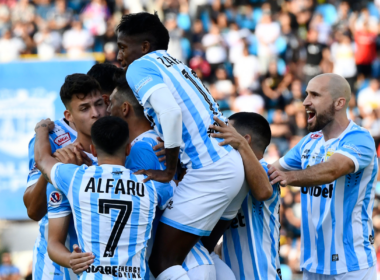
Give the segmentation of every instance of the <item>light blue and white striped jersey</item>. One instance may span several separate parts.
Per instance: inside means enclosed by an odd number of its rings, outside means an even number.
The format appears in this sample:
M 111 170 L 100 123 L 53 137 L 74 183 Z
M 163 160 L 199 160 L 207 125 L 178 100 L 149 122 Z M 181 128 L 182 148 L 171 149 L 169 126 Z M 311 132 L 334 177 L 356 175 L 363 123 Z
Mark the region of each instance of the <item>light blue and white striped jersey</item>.
M 138 170 L 145 169 L 162 170 L 166 169 L 164 162 L 160 162 L 153 149 L 158 143 L 157 139 L 158 135 L 154 130 L 150 130 L 140 135 L 131 142 L 131 150 L 126 162 L 126 168 L 130 169 L 134 172 Z M 213 262 L 206 248 L 202 244 L 200 240 L 189 253 L 186 258 L 182 266 L 187 271 L 195 267 L 202 265 L 212 265 Z M 147 246 L 146 263 L 147 261 L 145 280 L 151 280 L 155 278 L 149 273 L 148 261 L 154 241 L 156 230 L 164 210 L 156 209 L 156 215 L 153 222 L 151 237 L 148 242 Z
M 151 229 L 156 207 L 165 208 L 172 196 L 173 188 L 170 184 L 164 184 L 152 181 L 141 183 L 146 176 L 140 175 L 134 175 L 132 171 L 122 166 L 104 164 L 100 166 L 80 166 L 57 163 L 51 171 L 51 179 L 54 186 L 65 194 L 69 201 L 71 206 L 80 247 L 83 252 L 92 252 L 95 256 L 94 263 L 82 274 L 81 279 L 112 279 L 121 277 L 128 279 L 143 279 L 145 274 L 145 261 L 146 245 L 151 233 Z
M 336 152 L 352 159 L 355 165 L 355 171 L 328 184 L 317 186 L 301 188 L 301 205 L 302 209 L 301 232 L 301 268 L 314 273 L 332 275 L 368 268 L 376 264 L 376 254 L 373 246 L 374 238 L 374 232 L 372 222 L 372 215 L 377 172 L 378 166 L 374 141 L 368 131 L 351 121 L 349 125 L 339 137 L 325 141 L 322 132 L 311 133 L 306 136 L 280 160 L 281 166 L 288 170 L 300 170 L 324 162 Z
M 48 229 L 48 214 L 39 221 L 39 234 L 36 240 L 33 251 L 33 279 L 38 280 L 77 280 L 77 276 L 69 269 L 62 267 L 50 260 L 47 251 Z M 50 132 L 49 139 L 51 146 L 53 152 L 74 142 L 78 134 L 66 123 L 64 119 L 54 121 L 55 125 L 54 130 Z M 49 183 L 47 186 L 47 195 L 48 213 L 60 213 L 63 209 L 59 207 L 64 207 L 66 198 Z M 34 156 L 34 151 L 35 137 L 29 142 L 29 172 L 27 182 L 27 187 L 28 187 L 36 183 L 41 174 L 41 173 L 36 167 Z M 71 222 L 69 228 L 69 233 L 67 237 L 66 244 L 67 248 L 71 251 L 74 244 L 77 244 L 77 238 L 73 222 Z
M 172 57 L 165 50 L 158 50 L 145 55 L 139 59 L 135 60 L 128 68 L 126 75 L 127 80 L 137 99 L 144 108 L 146 117 L 151 121 L 153 127 L 160 137 L 164 140 L 161 124 L 149 101 L 150 95 L 155 91 L 164 87 L 168 87 L 182 111 L 182 143 L 180 149 L 180 157 L 182 165 L 187 168 L 198 169 L 217 161 L 232 150 L 232 146 L 219 146 L 218 143 L 224 140 L 218 138 L 208 137 L 211 132 L 208 126 L 214 123 L 213 116 L 216 116 L 223 121 L 227 121 L 220 111 L 216 102 L 197 76 L 195 72 L 178 60 Z
M 257 201 L 253 196 L 251 192 L 249 192 L 242 205 L 237 215 L 233 220 L 231 226 L 224 232 L 222 253 L 223 259 L 233 272 L 237 280 L 268 280 L 266 279 L 281 280 L 281 275 L 280 264 L 278 250 L 279 252 L 280 224 L 279 218 L 280 198 L 280 193 L 279 184 L 273 185 L 273 194 L 267 201 Z M 260 162 L 264 169 L 268 172 L 267 164 L 262 158 Z M 248 184 L 245 180 L 244 184 Z

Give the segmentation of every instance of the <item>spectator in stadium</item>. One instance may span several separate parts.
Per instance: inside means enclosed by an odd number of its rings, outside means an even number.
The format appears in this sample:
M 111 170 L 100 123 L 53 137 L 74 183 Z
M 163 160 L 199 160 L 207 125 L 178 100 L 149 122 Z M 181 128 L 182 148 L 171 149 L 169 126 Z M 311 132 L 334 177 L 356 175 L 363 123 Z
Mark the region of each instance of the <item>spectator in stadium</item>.
M 66 0 L 56 0 L 55 3 L 55 7 L 50 10 L 47 16 L 48 23 L 50 28 L 53 30 L 58 31 L 61 35 L 70 25 L 71 21 L 73 18 L 73 13 L 72 9 L 66 6 Z
M 323 50 L 326 46 L 325 45 L 318 42 L 318 31 L 314 29 L 310 29 L 308 32 L 307 37 L 307 41 L 305 45 L 306 53 L 306 62 L 304 67 L 304 71 L 306 83 L 313 77 L 323 72 L 320 67 L 320 65 L 323 57 L 322 54 Z
M 78 58 L 82 57 L 87 50 L 93 45 L 94 41 L 93 37 L 90 32 L 82 28 L 82 23 L 78 20 L 74 20 L 72 23 L 72 28 L 64 32 L 63 37 L 63 46 L 66 51 L 69 58 Z
M 100 36 L 105 34 L 107 25 L 106 24 L 110 14 L 105 0 L 92 0 L 84 9 L 81 15 L 83 23 L 84 28 L 90 32 L 94 36 Z
M 36 9 L 33 5 L 29 3 L 29 0 L 21 0 L 17 2 L 17 4 L 12 8 L 11 13 L 12 13 L 11 18 L 13 24 L 19 21 L 26 22 L 33 22 L 35 18 Z
M 12 264 L 11 256 L 9 252 L 3 252 L 2 257 L 2 259 L 0 267 L 0 279 L 3 280 L 19 280 L 20 276 L 20 273 L 18 268 Z
M 20 53 L 25 49 L 25 45 L 23 41 L 19 38 L 15 37 L 12 38 L 12 34 L 10 30 L 6 30 L 0 40 L 0 62 L 8 62 L 14 60 L 18 58 Z
M 37 48 L 37 53 L 40 59 L 45 60 L 51 59 L 56 55 L 54 54 L 60 52 L 61 41 L 62 39 L 60 34 L 56 31 L 51 31 L 46 23 L 42 23 L 40 27 L 39 31 L 35 34 L 33 39 L 36 44 Z
M 260 74 L 260 66 L 259 61 L 256 56 L 249 54 L 248 46 L 244 46 L 242 54 L 235 62 L 233 70 L 234 79 L 236 85 L 239 90 L 248 89 L 255 91 L 259 90 L 260 84 L 259 80 Z
M 232 106 L 232 110 L 236 112 L 251 112 L 255 113 L 262 114 L 264 113 L 265 105 L 264 99 L 258 94 L 253 93 L 247 88 L 239 90 L 239 96 L 235 99 Z
M 36 22 L 37 24 L 41 24 L 47 21 L 48 17 L 47 18 L 48 14 L 52 7 L 51 2 L 50 0 L 37 0 L 36 2 L 37 6 L 36 11 Z
M 358 93 L 358 106 L 361 114 L 364 118 L 367 114 L 371 114 L 374 109 L 380 108 L 380 85 L 378 80 L 376 79 L 372 79 L 369 86 Z

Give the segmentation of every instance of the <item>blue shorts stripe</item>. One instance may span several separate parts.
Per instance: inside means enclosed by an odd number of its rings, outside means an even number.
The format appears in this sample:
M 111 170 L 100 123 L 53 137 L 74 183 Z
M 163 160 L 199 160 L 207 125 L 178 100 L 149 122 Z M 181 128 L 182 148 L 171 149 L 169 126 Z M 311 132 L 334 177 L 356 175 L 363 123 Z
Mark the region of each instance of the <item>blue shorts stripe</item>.
M 211 231 L 209 231 L 197 229 L 193 227 L 185 225 L 183 225 L 166 217 L 162 216 L 160 221 L 170 226 L 180 230 L 194 234 L 200 236 L 209 236 L 211 233 Z

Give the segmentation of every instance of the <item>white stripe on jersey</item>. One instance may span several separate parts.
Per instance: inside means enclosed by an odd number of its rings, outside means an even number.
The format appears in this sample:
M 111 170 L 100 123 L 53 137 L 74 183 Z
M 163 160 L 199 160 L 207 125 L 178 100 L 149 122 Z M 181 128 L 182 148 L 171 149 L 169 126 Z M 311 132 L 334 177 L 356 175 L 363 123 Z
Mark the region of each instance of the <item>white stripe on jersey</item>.
M 280 160 L 280 164 L 286 169 L 293 170 L 303 169 L 324 162 L 334 153 L 339 153 L 352 159 L 355 164 L 355 172 L 339 178 L 334 182 L 320 186 L 306 187 L 301 188 L 302 221 L 301 226 L 301 268 L 314 273 L 333 275 L 367 268 L 373 266 L 376 262 L 376 255 L 372 244 L 374 236 L 372 221 L 372 213 L 376 175 L 378 167 L 373 140 L 368 132 L 351 121 L 345 131 L 338 137 L 325 142 L 324 138 L 321 132 L 309 134 Z
M 223 247 L 222 251 L 223 259 L 232 270 L 237 280 L 260 280 L 273 279 L 280 280 L 281 271 L 279 257 L 278 253 L 279 249 L 279 235 L 280 224 L 279 220 L 280 192 L 278 184 L 273 187 L 273 195 L 267 200 L 262 202 L 258 201 L 252 196 L 251 192 L 249 192 L 232 224 L 226 231 L 223 237 Z M 259 161 L 267 172 L 267 163 L 263 160 Z M 244 184 L 248 184 L 245 180 Z

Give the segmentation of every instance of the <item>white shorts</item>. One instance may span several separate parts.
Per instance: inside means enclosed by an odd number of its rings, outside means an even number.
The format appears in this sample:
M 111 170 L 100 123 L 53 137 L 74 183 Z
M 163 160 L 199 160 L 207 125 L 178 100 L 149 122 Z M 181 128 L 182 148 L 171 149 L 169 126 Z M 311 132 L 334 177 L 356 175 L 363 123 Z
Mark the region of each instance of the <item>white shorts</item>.
M 242 186 L 244 179 L 244 168 L 241 156 L 236 150 L 232 150 L 231 152 L 216 162 L 207 166 L 197 169 L 189 169 L 183 179 L 179 184 L 173 196 L 172 202 L 170 202 L 161 219 L 161 222 L 178 229 L 187 232 L 200 236 L 208 236 L 220 218 L 234 198 L 239 192 Z
M 214 253 L 211 254 L 214 264 L 216 272 L 216 279 L 219 280 L 236 280 L 236 278 L 232 270 L 227 265 L 224 261 L 219 258 L 219 256 Z
M 313 273 L 309 272 L 306 270 L 303 271 L 303 280 L 375 280 L 377 279 L 376 266 L 375 264 L 374 266 L 373 266 L 369 268 L 350 272 L 334 275 L 326 275 Z
M 216 275 L 216 270 L 214 265 L 202 265 L 193 268 L 188 271 L 187 274 L 190 279 L 191 280 L 217 280 Z
M 244 182 L 239 192 L 232 201 L 224 212 L 222 216 L 221 217 L 222 220 L 233 220 L 236 216 L 243 203 L 244 199 L 246 198 L 249 191 L 248 183 L 245 179 Z

